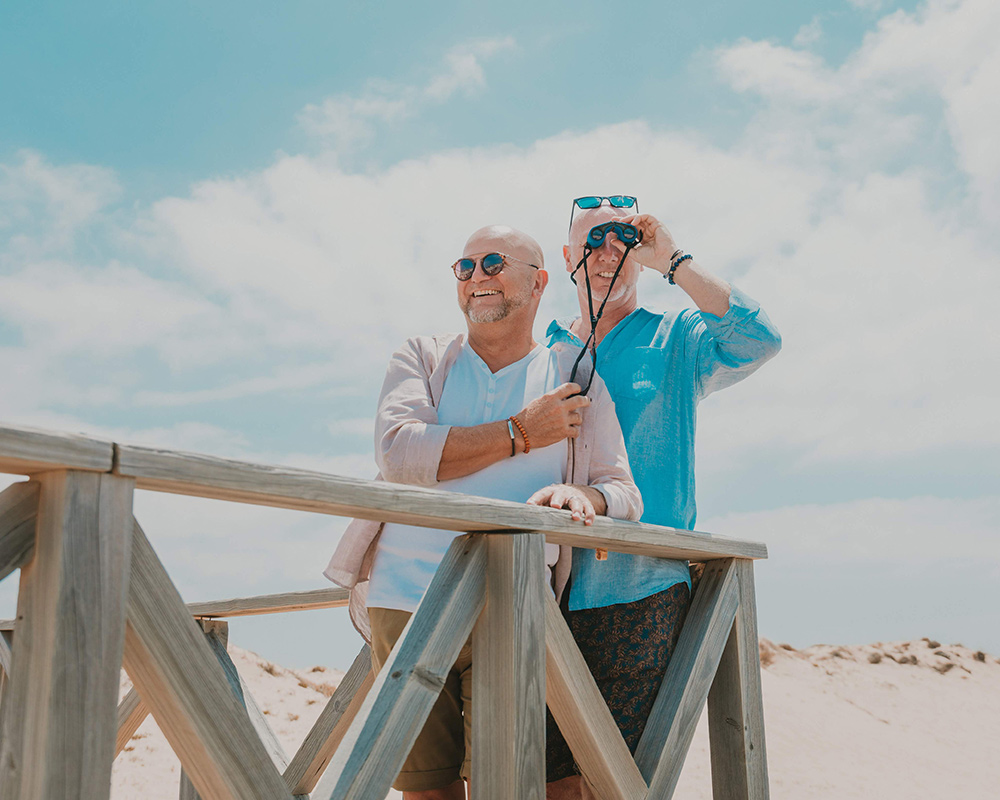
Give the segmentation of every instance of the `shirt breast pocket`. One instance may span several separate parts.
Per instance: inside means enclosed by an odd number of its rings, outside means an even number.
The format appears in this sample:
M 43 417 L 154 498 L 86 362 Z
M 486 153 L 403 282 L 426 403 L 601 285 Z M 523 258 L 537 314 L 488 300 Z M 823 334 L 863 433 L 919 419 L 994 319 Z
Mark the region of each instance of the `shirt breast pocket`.
M 599 361 L 599 370 L 616 402 L 621 398 L 642 401 L 648 401 L 661 391 L 665 374 L 665 354 L 662 349 L 650 347 L 637 347 L 610 359 L 610 363 L 602 369 Z

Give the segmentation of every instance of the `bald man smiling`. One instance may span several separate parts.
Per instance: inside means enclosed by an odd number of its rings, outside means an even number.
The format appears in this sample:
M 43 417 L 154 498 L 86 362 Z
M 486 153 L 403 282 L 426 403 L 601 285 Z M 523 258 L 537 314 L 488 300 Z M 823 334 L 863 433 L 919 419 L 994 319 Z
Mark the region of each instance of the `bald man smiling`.
M 615 409 L 602 382 L 596 377 L 587 397 L 579 395 L 580 385 L 568 382 L 575 355 L 571 349 L 548 349 L 533 339 L 533 323 L 548 279 L 540 246 L 528 235 L 506 226 L 490 226 L 474 232 L 453 267 L 459 307 L 465 316 L 467 333 L 412 338 L 392 356 L 381 392 L 376 419 L 376 458 L 382 480 L 566 509 L 582 524 L 590 524 L 597 514 L 634 520 L 642 514 L 642 501 L 631 474 Z M 356 520 L 349 526 L 325 574 L 335 582 L 352 590 L 352 615 L 359 630 L 371 640 L 373 667 L 380 669 L 423 596 L 455 533 L 398 524 Z M 470 764 L 471 647 L 467 643 L 450 673 L 441 694 L 394 784 L 408 800 L 457 800 L 464 797 Z M 570 549 L 546 545 L 546 557 L 553 593 L 560 598 L 570 570 Z

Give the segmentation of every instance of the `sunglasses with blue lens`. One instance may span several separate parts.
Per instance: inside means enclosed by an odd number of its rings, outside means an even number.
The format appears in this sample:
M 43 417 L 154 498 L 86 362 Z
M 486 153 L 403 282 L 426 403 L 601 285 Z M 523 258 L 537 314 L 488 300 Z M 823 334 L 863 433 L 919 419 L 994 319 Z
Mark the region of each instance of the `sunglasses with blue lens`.
M 575 198 L 571 209 L 570 230 L 572 227 L 572 223 L 576 208 L 587 209 L 592 209 L 600 207 L 605 200 L 614 208 L 634 209 L 634 213 L 638 213 L 638 202 L 636 197 L 624 195 L 615 195 L 613 196 L 586 196 Z
M 467 257 L 459 259 L 451 266 L 458 281 L 467 281 L 472 277 L 477 264 L 481 264 L 482 272 L 488 276 L 494 276 L 501 272 L 509 261 L 521 263 L 531 267 L 537 270 L 539 267 L 530 263 L 505 254 L 493 252 L 476 257 Z

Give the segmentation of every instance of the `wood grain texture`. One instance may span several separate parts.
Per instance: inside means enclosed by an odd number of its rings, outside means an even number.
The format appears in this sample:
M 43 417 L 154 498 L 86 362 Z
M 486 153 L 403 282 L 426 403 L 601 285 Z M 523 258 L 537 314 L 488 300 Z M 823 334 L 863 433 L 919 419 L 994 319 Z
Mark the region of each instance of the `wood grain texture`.
M 649 782 L 649 797 L 659 800 L 671 799 L 733 622 L 739 599 L 738 580 L 735 560 L 713 562 L 708 564 L 701 580 L 636 753 L 636 762 L 643 776 Z
M 265 749 L 197 622 L 192 618 L 138 524 L 134 523 L 133 553 L 124 666 L 200 795 L 213 800 L 288 800 L 291 796 Z
M 2 648 L 5 654 L 8 667 L 0 670 L 0 734 L 4 729 L 3 717 L 4 713 L 4 696 L 6 692 L 8 684 L 8 674 L 9 664 L 11 660 L 11 633 L 6 631 L 0 631 L 0 648 Z
M 328 770 L 313 793 L 313 800 L 383 800 L 443 687 L 444 682 L 484 605 L 485 593 L 486 545 L 481 536 L 461 537 L 454 539 L 421 602 L 376 678 L 372 689 L 346 734 Z
M 5 634 L 0 637 L 0 672 L 6 675 L 10 673 L 12 660 L 12 652 Z
M 117 714 L 118 726 L 116 739 L 115 752 L 116 757 L 120 754 L 149 714 L 149 707 L 144 703 L 134 685 L 119 703 Z
M 350 594 L 349 590 L 337 588 L 326 588 L 317 590 L 294 592 L 201 602 L 187 603 L 188 610 L 193 616 L 207 618 L 223 618 L 341 607 L 348 606 Z
M 366 644 L 362 648 L 290 762 L 283 776 L 287 785 L 295 795 L 311 793 L 329 764 L 372 687 L 375 678 L 372 668 L 370 647 Z
M 635 762 L 554 598 L 546 592 L 547 703 L 580 768 L 599 800 L 644 800 L 647 794 L 647 786 Z
M 14 648 L 0 750 L 0 796 L 39 800 L 66 797 L 88 799 L 108 797 L 117 726 L 116 716 L 131 538 L 129 534 L 133 481 L 93 472 L 53 472 L 41 474 L 34 559 L 22 567 Z
M 551 543 L 681 559 L 708 560 L 727 557 L 766 558 L 767 550 L 763 544 L 697 532 L 601 518 L 586 528 L 571 519 L 570 512 L 423 488 L 328 475 L 322 473 L 234 461 L 206 456 L 118 445 L 118 473 L 135 477 L 138 488 L 367 519 L 427 526 L 456 531 L 525 531 L 543 533 Z
M 39 493 L 39 484 L 34 481 L 13 484 L 0 493 L 0 581 L 29 561 L 33 554 Z
M 545 581 L 544 538 L 538 534 L 518 536 L 486 536 L 488 559 L 486 573 L 487 602 L 473 632 L 473 657 L 472 772 L 470 784 L 474 800 L 542 800 L 545 796 L 545 598 L 548 593 Z
M 225 620 L 198 620 L 201 627 L 212 650 L 223 669 L 231 690 L 243 706 L 254 729 L 267 750 L 276 769 L 282 771 L 287 767 L 288 759 L 284 749 L 228 653 L 229 628 Z M 186 773 L 182 769 L 180 798 L 201 799 Z
M 22 474 L 26 475 L 56 469 L 67 469 L 106 472 L 111 472 L 113 461 L 113 444 L 109 441 L 104 441 L 80 435 L 54 432 L 0 423 L 0 473 Z
M 753 569 L 752 561 L 737 561 L 740 604 L 708 698 L 713 790 L 714 800 L 767 800 L 769 793 L 765 740 Z

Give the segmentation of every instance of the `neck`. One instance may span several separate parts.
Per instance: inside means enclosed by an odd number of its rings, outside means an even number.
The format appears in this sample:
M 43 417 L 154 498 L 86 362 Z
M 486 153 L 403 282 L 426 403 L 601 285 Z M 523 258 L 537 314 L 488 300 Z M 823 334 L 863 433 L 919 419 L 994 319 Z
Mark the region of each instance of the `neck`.
M 533 338 L 531 324 L 504 324 L 513 321 L 509 318 L 495 323 L 468 323 L 468 336 L 469 344 L 493 373 L 520 360 L 530 353 L 537 344 Z
M 595 339 L 595 344 L 599 344 L 604 337 L 620 322 L 637 308 L 637 295 L 633 288 L 627 295 L 616 302 L 609 301 L 605 307 L 597 328 Z M 571 331 L 585 342 L 591 331 L 590 313 L 585 288 L 582 292 L 578 292 L 578 298 L 581 316 L 571 325 Z M 600 307 L 600 301 L 594 297 L 594 314 Z

